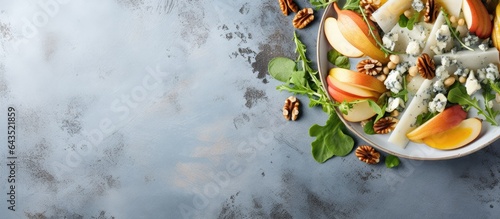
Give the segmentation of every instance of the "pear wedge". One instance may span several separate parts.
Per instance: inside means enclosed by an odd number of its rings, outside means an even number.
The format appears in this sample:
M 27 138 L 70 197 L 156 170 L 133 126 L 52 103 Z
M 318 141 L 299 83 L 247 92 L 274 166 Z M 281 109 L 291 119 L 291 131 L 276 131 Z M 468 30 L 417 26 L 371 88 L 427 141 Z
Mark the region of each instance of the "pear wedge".
M 375 26 L 370 22 L 374 34 L 377 39 L 373 38 L 371 34 L 368 26 L 363 19 L 363 17 L 355 12 L 348 10 L 342 10 L 338 7 L 337 3 L 333 3 L 338 16 L 337 20 L 339 29 L 346 40 L 352 45 L 371 58 L 379 61 L 384 64 L 388 63 L 389 59 L 387 55 L 377 46 L 377 41 L 381 43 L 381 39 Z

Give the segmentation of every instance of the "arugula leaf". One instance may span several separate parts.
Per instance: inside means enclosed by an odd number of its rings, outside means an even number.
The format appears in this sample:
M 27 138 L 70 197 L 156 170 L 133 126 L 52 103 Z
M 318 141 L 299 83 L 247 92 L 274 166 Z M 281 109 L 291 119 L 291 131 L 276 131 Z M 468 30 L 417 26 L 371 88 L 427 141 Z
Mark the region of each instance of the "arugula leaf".
M 400 162 L 399 158 L 393 155 L 388 155 L 385 159 L 385 163 L 386 167 L 391 168 L 399 166 Z
M 398 54 L 395 52 L 390 50 L 384 46 L 382 42 L 380 42 L 379 38 L 375 36 L 374 29 L 376 29 L 376 27 L 372 26 L 373 23 L 369 20 L 368 19 L 366 14 L 360 4 L 358 7 L 364 20 L 368 27 L 369 34 L 375 39 L 376 43 L 379 47 L 382 52 L 387 56 L 391 54 Z
M 395 93 L 391 92 L 391 97 L 397 98 L 398 97 L 402 99 L 403 99 L 404 102 L 407 102 L 408 101 L 408 97 L 407 80 L 405 79 L 403 79 L 403 88 L 399 93 Z
M 297 34 L 294 32 L 294 40 L 296 47 L 296 53 L 299 55 L 295 61 L 291 60 L 293 64 L 286 58 L 273 59 L 269 63 L 270 75 L 277 79 L 282 79 L 285 84 L 279 85 L 276 89 L 305 95 L 310 99 L 309 107 L 321 105 L 322 109 L 330 116 L 325 126 L 313 125 L 309 131 L 310 135 L 317 138 L 311 144 L 314 159 L 322 163 L 334 156 L 344 156 L 351 152 L 354 146 L 354 142 L 352 138 L 344 133 L 345 129 L 344 125 L 338 116 L 334 111 L 334 107 L 342 104 L 333 103 L 328 97 L 327 92 L 323 86 L 319 77 L 319 73 L 310 66 L 311 61 L 306 56 L 306 46 L 300 40 Z
M 313 5 L 316 9 L 325 8 L 331 3 L 338 1 L 336 0 L 310 0 L 311 5 Z
M 459 36 L 460 35 L 459 31 L 454 28 L 453 27 L 449 18 L 449 16 L 444 8 L 445 7 L 441 7 L 441 13 L 443 13 L 443 17 L 445 18 L 445 22 L 447 25 L 454 38 L 457 40 L 462 47 L 467 49 L 471 51 L 475 51 L 472 48 L 466 45 L 465 44 L 461 39 Z
M 428 111 L 428 112 L 421 113 L 421 114 L 417 116 L 416 125 L 419 126 L 423 124 L 432 118 L 436 115 L 437 115 L 437 112 L 432 112 Z
M 488 85 L 489 84 L 491 89 L 497 93 L 500 94 L 500 82 L 496 82 L 489 80 L 489 81 Z
M 375 101 L 368 99 L 365 100 L 368 101 L 369 106 L 373 109 L 376 114 L 377 112 L 377 117 L 375 118 L 375 122 L 376 122 L 381 118 L 384 116 L 385 112 L 385 105 L 384 107 L 380 107 Z
M 374 122 L 375 121 L 371 120 L 369 121 L 364 125 L 363 129 L 366 134 L 371 135 L 375 134 L 374 127 L 373 129 Z
M 282 57 L 277 57 L 270 60 L 270 61 L 268 65 L 268 71 L 271 76 L 277 80 L 281 81 L 282 82 L 288 82 L 292 75 L 296 67 L 296 62 L 288 58 Z
M 488 111 L 481 108 L 477 99 L 467 94 L 466 89 L 464 85 L 461 85 L 451 89 L 448 94 L 448 101 L 452 103 L 457 103 L 463 106 L 470 107 L 472 107 L 478 110 L 478 113 L 483 115 L 487 121 L 491 123 L 493 125 L 498 126 L 498 124 L 495 118 L 497 114 L 489 114 L 492 112 L 488 112 Z
M 293 71 L 290 80 L 291 84 L 292 83 L 296 86 L 302 87 L 306 86 L 306 81 L 305 77 L 306 73 L 305 71 Z
M 317 9 L 325 8 L 330 4 L 338 1 L 336 0 L 309 0 L 309 1 L 313 7 L 314 6 Z M 360 0 L 347 0 L 342 9 L 346 10 L 350 10 L 354 11 L 359 12 L 359 7 Z
M 490 101 L 494 101 L 495 99 L 495 94 L 490 92 L 492 91 L 492 88 L 489 86 L 483 86 L 483 90 L 482 94 L 484 101 L 485 110 L 490 117 L 494 119 L 496 118 L 496 117 L 500 112 L 496 110 L 494 110 L 492 104 L 490 106 Z
M 309 135 L 316 138 L 312 143 L 312 154 L 314 158 L 317 162 L 322 163 L 334 156 L 345 156 L 351 152 L 354 146 L 354 142 L 353 138 L 343 133 L 344 125 L 341 121 L 339 117 L 335 113 L 331 113 L 329 118 L 327 121 L 325 126 L 321 126 L 317 124 L 313 125 L 309 130 Z
M 360 0 L 346 0 L 348 1 L 344 4 L 343 9 L 345 10 L 349 10 L 354 11 L 359 13 L 360 11 L 359 4 L 360 6 Z

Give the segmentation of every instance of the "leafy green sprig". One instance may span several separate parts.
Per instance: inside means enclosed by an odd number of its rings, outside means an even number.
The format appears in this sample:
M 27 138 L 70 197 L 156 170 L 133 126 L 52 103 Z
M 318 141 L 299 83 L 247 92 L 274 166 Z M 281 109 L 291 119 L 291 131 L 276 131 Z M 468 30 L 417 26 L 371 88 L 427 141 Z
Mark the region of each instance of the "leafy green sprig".
M 384 46 L 382 42 L 380 42 L 374 32 L 375 27 L 372 26 L 370 21 L 369 21 L 363 8 L 359 5 L 358 4 L 359 11 L 360 11 L 364 21 L 367 24 L 370 35 L 375 39 L 376 43 L 379 47 L 382 52 L 384 52 L 385 55 L 388 56 L 392 54 L 397 54 L 397 52 L 392 51 Z
M 418 115 L 416 121 L 416 125 L 419 126 L 423 124 L 438 114 L 437 112 L 432 112 L 429 111 L 422 113 Z
M 294 32 L 294 40 L 298 56 L 295 61 L 284 57 L 276 57 L 269 62 L 268 69 L 271 76 L 276 79 L 285 83 L 276 88 L 281 91 L 287 91 L 296 94 L 300 94 L 308 96 L 310 101 L 309 106 L 311 107 L 321 105 L 324 111 L 330 116 L 325 126 L 313 125 L 309 132 L 311 137 L 317 137 L 312 143 L 312 153 L 315 160 L 321 163 L 329 159 L 333 156 L 345 156 L 352 150 L 354 143 L 352 138 L 344 133 L 345 127 L 338 116 L 334 111 L 334 107 L 338 107 L 341 112 L 347 114 L 357 103 L 367 102 L 377 114 L 375 121 L 381 118 L 385 112 L 385 106 L 381 107 L 374 101 L 369 99 L 338 103 L 330 100 L 324 87 L 319 77 L 319 73 L 310 66 L 311 61 L 306 56 L 306 47 L 300 40 L 297 34 Z
M 398 22 L 399 26 L 401 27 L 405 27 L 410 30 L 413 30 L 414 24 L 419 21 L 420 15 L 421 14 L 417 12 L 413 14 L 411 18 L 406 17 L 406 15 L 405 14 L 401 14 L 399 19 Z
M 443 13 L 444 18 L 447 25 L 454 38 L 457 40 L 462 47 L 467 49 L 468 50 L 473 51 L 475 50 L 465 44 L 461 39 L 459 36 L 460 33 L 459 32 L 455 27 L 454 29 L 449 18 L 449 16 L 446 11 L 442 6 L 441 8 L 441 13 Z
M 350 69 L 351 66 L 348 57 L 343 55 L 334 49 L 332 49 L 327 53 L 327 57 L 328 61 L 338 67 L 346 69 Z
M 281 91 L 286 91 L 297 94 L 302 94 L 308 96 L 310 101 L 309 106 L 314 106 L 321 105 L 323 109 L 329 116 L 325 126 L 321 126 L 316 124 L 311 127 L 309 131 L 310 136 L 315 137 L 315 140 L 311 143 L 313 156 L 316 161 L 322 163 L 334 156 L 344 156 L 351 152 L 354 146 L 354 142 L 353 138 L 345 133 L 345 125 L 341 122 L 339 117 L 334 111 L 334 107 L 341 104 L 335 104 L 329 100 L 328 96 L 319 78 L 319 73 L 310 66 L 311 61 L 306 56 L 306 46 L 300 40 L 297 34 L 294 33 L 294 42 L 296 46 L 296 53 L 299 55 L 295 61 L 284 57 L 276 57 L 269 62 L 268 69 L 271 76 L 285 83 L 276 88 Z
M 325 8 L 330 4 L 337 1 L 338 0 L 310 0 L 311 5 L 313 5 L 316 9 Z
M 310 0 L 311 5 L 313 5 L 316 9 L 325 8 L 330 4 L 338 1 L 336 0 Z M 360 0 L 347 0 L 343 7 L 343 9 L 347 10 L 351 10 L 359 12 L 358 9 L 358 7 Z
M 474 96 L 468 95 L 465 86 L 460 84 L 450 90 L 447 97 L 449 102 L 459 104 L 468 108 L 472 107 L 476 109 L 479 114 L 483 115 L 488 122 L 495 126 L 499 125 L 497 121 L 496 122 L 496 117 L 499 112 L 492 109 L 488 106 L 488 101 L 492 99 L 495 95 L 491 96 L 490 89 L 485 86 L 483 88 L 483 95 L 485 103 L 485 110 L 480 106 L 479 102 Z
M 393 155 L 388 155 L 385 159 L 385 164 L 387 168 L 393 168 L 399 166 L 400 162 L 399 158 Z

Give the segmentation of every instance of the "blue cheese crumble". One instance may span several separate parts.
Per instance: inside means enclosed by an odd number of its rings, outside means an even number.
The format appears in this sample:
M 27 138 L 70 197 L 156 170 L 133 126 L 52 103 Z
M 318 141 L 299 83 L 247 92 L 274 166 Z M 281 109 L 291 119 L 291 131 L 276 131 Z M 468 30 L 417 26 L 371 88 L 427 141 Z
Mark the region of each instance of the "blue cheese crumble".
M 438 78 L 443 80 L 449 77 L 450 76 L 448 72 L 446 67 L 443 65 L 441 65 L 437 67 L 435 71 L 435 74 Z
M 499 74 L 498 67 L 495 65 L 497 64 L 490 63 L 487 67 L 483 68 L 477 70 L 478 75 L 477 78 L 480 82 L 485 84 L 489 82 L 487 81 L 494 81 L 498 79 L 499 78 Z
M 399 93 L 403 88 L 402 81 L 403 79 L 402 74 L 401 72 L 396 70 L 392 70 L 384 82 L 384 84 L 388 90 L 389 89 L 391 92 L 395 93 Z
M 479 42 L 479 38 L 477 36 L 473 35 L 470 34 L 470 33 L 466 33 L 468 34 L 463 38 L 463 41 L 466 46 L 470 46 L 474 45 Z
M 428 105 L 428 108 L 430 112 L 434 113 L 438 112 L 442 112 L 445 108 L 447 101 L 447 99 L 445 95 L 441 93 L 438 93 Z
M 491 63 L 487 65 L 489 66 L 485 68 L 486 74 L 486 78 L 492 81 L 493 81 L 497 80 L 500 76 L 499 69 L 498 71 L 498 66 L 495 64 Z
M 399 38 L 399 35 L 396 33 L 388 32 L 390 33 L 385 34 L 382 39 L 383 46 L 388 49 L 392 51 L 394 51 L 394 49 Z
M 462 66 L 458 66 L 457 70 L 454 73 L 454 75 L 459 76 L 457 77 L 464 76 L 462 77 L 467 77 L 468 74 L 470 70 Z
M 446 93 L 447 91 L 444 84 L 443 80 L 438 80 L 434 82 L 432 87 L 432 91 L 435 93 Z
M 402 111 L 405 107 L 405 103 L 403 99 L 399 97 L 393 98 L 395 97 L 389 97 L 387 106 L 385 110 L 387 111 L 385 112 L 391 112 L 395 110 L 397 110 Z
M 451 65 L 456 63 L 458 61 L 454 59 L 452 60 L 447 56 L 442 56 L 441 59 L 441 65 L 443 65 L 445 67 L 450 67 Z
M 449 44 L 450 46 L 452 41 L 451 34 L 447 25 L 442 25 L 437 31 L 435 36 L 437 41 L 436 45 L 431 46 L 432 51 L 436 54 L 443 54 L 445 51 L 446 53 L 446 48 L 447 48 Z
M 481 86 L 479 82 L 476 78 L 473 71 L 470 71 L 470 73 L 466 81 L 465 85 L 467 92 L 468 95 L 472 95 L 473 94 L 477 91 L 481 89 Z
M 425 7 L 424 3 L 420 0 L 413 0 L 412 5 L 412 7 L 415 11 L 420 12 L 421 12 Z
M 420 55 L 421 51 L 420 45 L 419 43 L 415 41 L 410 41 L 412 42 L 409 42 L 406 49 L 406 53 L 415 57 L 416 56 Z

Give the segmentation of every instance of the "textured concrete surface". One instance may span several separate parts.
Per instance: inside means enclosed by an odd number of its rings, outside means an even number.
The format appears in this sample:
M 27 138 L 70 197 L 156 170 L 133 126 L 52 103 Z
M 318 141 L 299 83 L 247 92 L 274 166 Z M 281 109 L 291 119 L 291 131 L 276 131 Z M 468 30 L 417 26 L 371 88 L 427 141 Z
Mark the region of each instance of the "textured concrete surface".
M 294 58 L 292 16 L 283 17 L 276 1 L 182 0 L 66 0 L 14 1 L 0 0 L 0 122 L 0 139 L 2 143 L 0 149 L 0 218 L 473 218 L 497 218 L 500 213 L 500 151 L 498 142 L 470 156 L 446 161 L 415 161 L 403 159 L 398 169 L 388 169 L 383 165 L 370 166 L 358 161 L 353 154 L 332 159 L 323 164 L 316 163 L 310 153 L 309 127 L 314 123 L 323 124 L 328 117 L 319 109 L 303 107 L 300 121 L 288 122 L 281 117 L 281 107 L 289 93 L 275 91 L 278 82 L 267 75 L 267 61 L 278 55 Z M 7 147 L 7 115 L 9 106 L 16 109 L 15 183 L 9 183 L 9 151 Z M 308 47 L 308 55 L 313 61 L 319 21 L 297 32 Z M 11 185 L 15 185 L 15 211 L 9 210 L 9 194 Z M 309 6 L 309 1 L 297 1 L 301 7 Z

